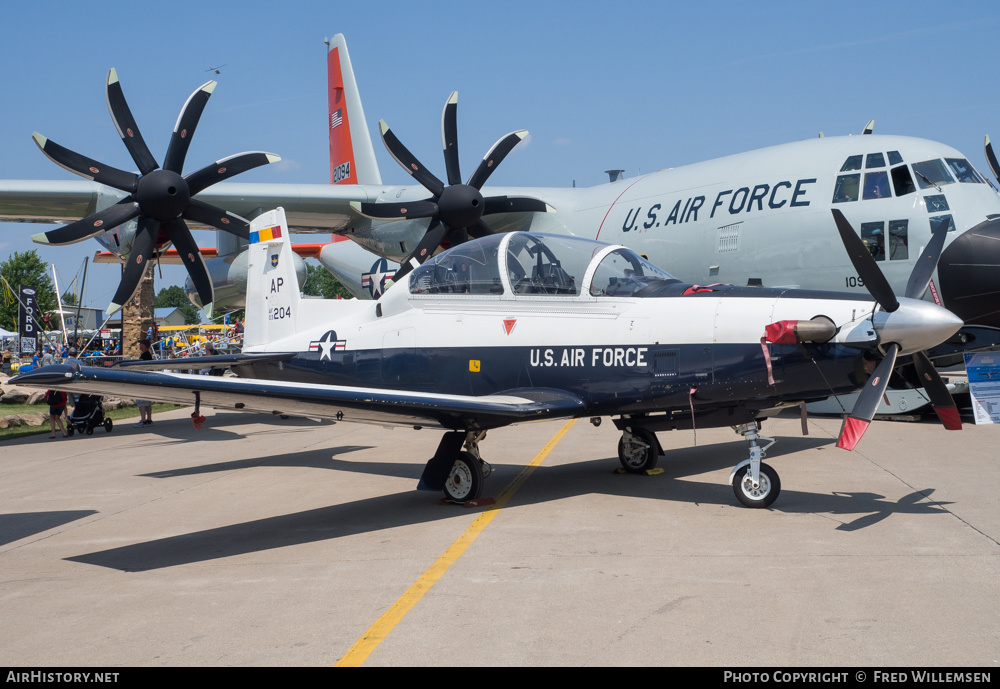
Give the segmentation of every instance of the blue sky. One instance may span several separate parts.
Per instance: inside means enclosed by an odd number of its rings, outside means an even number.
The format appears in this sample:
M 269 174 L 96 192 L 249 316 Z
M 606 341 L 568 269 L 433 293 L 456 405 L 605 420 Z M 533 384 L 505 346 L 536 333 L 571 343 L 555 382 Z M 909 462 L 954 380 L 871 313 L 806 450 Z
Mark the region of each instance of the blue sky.
M 4 39 L 0 44 L 0 91 L 6 95 L 0 126 L 2 178 L 67 180 L 75 177 L 47 160 L 30 140 L 33 130 L 106 164 L 134 168 L 110 120 L 104 98 L 106 70 L 115 66 L 141 131 L 157 159 L 162 159 L 177 113 L 190 92 L 212 77 L 220 81 L 194 136 L 186 172 L 241 150 L 263 150 L 281 154 L 283 162 L 240 176 L 241 182 L 327 182 L 325 37 L 345 33 L 373 137 L 381 117 L 421 160 L 443 177 L 439 113 L 450 91 L 459 90 L 460 154 L 466 176 L 493 142 L 509 131 L 526 127 L 532 134 L 500 167 L 490 182 L 507 185 L 588 186 L 606 181 L 605 169 L 624 168 L 628 176 L 818 135 L 858 134 L 869 119 L 876 119 L 876 132 L 925 137 L 955 146 L 985 173 L 982 138 L 991 131 L 999 139 L 998 94 L 988 68 L 1000 26 L 1000 5 L 989 2 L 830 3 L 826 2 L 727 3 L 395 2 L 41 2 L 6 4 L 3 10 Z M 40 248 L 28 239 L 41 226 L 0 224 L 0 256 L 37 247 L 67 280 L 99 246 L 92 241 L 66 247 Z M 86 302 L 104 309 L 117 286 L 118 268 L 98 265 L 89 271 Z M 384 182 L 403 183 L 409 179 L 375 140 Z M 156 287 L 183 283 L 183 268 L 166 268 Z M 212 246 L 215 233 L 198 233 L 199 244 Z M 224 64 L 221 76 L 205 71 Z

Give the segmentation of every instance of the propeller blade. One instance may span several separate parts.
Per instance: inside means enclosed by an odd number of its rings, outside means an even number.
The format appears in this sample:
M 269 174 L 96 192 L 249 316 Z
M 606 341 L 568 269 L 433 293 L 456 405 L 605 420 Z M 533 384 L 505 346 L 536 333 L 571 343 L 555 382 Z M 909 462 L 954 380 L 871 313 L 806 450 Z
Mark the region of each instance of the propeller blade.
M 446 103 L 442 115 L 442 141 L 448 181 L 449 185 L 461 184 L 461 176 L 459 164 L 457 130 L 457 108 L 458 94 L 456 90 L 451 94 Z
M 182 108 L 174 128 L 165 158 L 163 168 L 181 174 L 190 143 L 205 106 L 218 83 L 213 80 L 204 84 L 191 94 Z
M 1000 182 L 1000 165 L 994 153 L 989 135 L 986 135 L 984 144 L 985 154 L 990 168 L 993 173 L 995 178 Z
M 380 120 L 380 131 L 383 142 L 390 154 L 403 169 L 436 197 L 439 197 L 444 189 L 444 184 L 420 163 L 416 158 L 398 139 L 391 131 L 384 120 Z
M 43 233 L 33 235 L 32 239 L 39 244 L 62 245 L 75 243 L 89 238 L 113 228 L 136 217 L 140 214 L 139 204 L 129 196 L 118 203 L 90 216 L 56 229 Z
M 956 405 L 946 385 L 924 351 L 917 351 L 913 356 L 917 373 L 931 402 L 932 406 L 947 430 L 961 430 L 962 424 Z
M 280 156 L 264 152 L 245 152 L 224 158 L 184 177 L 189 187 L 192 196 L 217 183 L 254 168 L 281 160 Z
M 528 135 L 528 130 L 520 130 L 511 133 L 497 141 L 487 153 L 469 180 L 468 185 L 480 190 L 492 173 L 515 146 Z
M 176 218 L 163 224 L 162 228 L 177 251 L 192 280 L 194 286 L 204 307 L 210 312 L 214 301 L 214 293 L 212 281 L 199 248 L 189 229 L 182 219 Z
M 61 167 L 75 174 L 126 192 L 134 192 L 138 185 L 138 176 L 133 173 L 124 171 L 104 164 L 70 150 L 50 140 L 34 131 L 33 139 L 45 156 Z
M 861 439 L 875 414 L 887 387 L 900 347 L 897 343 L 893 343 L 888 346 L 884 357 L 875 369 L 863 388 L 850 414 L 844 421 L 841 431 L 838 447 L 848 450 L 853 450 Z
M 862 133 L 864 135 L 871 135 L 873 132 L 875 122 L 872 118 L 866 125 Z
M 123 94 L 116 70 L 112 68 L 108 74 L 106 89 L 106 98 L 109 110 L 117 130 L 142 176 L 160 167 L 149 151 L 143 139 Z
M 467 228 L 467 234 L 476 239 L 494 234 L 494 230 L 481 219 L 479 219 L 474 226 Z
M 941 228 L 931 236 L 932 238 L 918 259 L 911 273 L 904 293 L 905 297 L 918 299 L 922 298 L 941 255 L 946 235 L 945 228 Z
M 424 200 L 406 203 L 372 203 L 350 202 L 351 207 L 362 216 L 374 219 L 382 219 L 391 220 L 435 217 L 439 211 L 438 204 L 430 200 Z
M 402 262 L 393 279 L 397 282 L 412 270 L 418 267 L 431 257 L 447 233 L 449 229 L 445 224 L 435 218 L 430 224 L 427 231 L 413 252 Z
M 518 197 L 495 196 L 484 198 L 485 206 L 484 215 L 497 213 L 520 212 L 555 212 L 554 208 L 548 204 L 538 199 L 527 197 Z
M 107 310 L 108 315 L 116 313 L 137 291 L 148 267 L 155 248 L 160 222 L 142 215 L 139 221 L 131 252 L 126 261 L 121 282 Z
M 899 308 L 899 303 L 895 296 L 891 287 L 861 238 L 855 231 L 839 209 L 832 209 L 832 213 L 843 243 L 856 270 L 870 293 L 886 312 L 893 312 Z
M 186 219 L 214 227 L 244 239 L 249 239 L 249 231 L 250 223 L 242 217 L 210 204 L 205 203 L 195 199 L 190 199 L 187 207 L 181 215 Z

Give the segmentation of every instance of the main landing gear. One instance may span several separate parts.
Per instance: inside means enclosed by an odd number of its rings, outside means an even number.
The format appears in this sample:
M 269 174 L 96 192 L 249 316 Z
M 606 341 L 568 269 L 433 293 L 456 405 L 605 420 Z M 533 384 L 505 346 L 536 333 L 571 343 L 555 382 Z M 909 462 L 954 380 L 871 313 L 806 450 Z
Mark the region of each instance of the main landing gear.
M 762 508 L 770 506 L 777 498 L 780 492 L 780 480 L 774 469 L 761 461 L 767 449 L 777 440 L 759 435 L 756 423 L 742 424 L 735 429 L 748 440 L 750 457 L 737 465 L 730 474 L 729 481 L 738 500 L 747 507 Z M 758 440 L 770 441 L 762 447 L 757 444 Z
M 485 431 L 455 431 L 444 435 L 433 458 L 426 465 L 418 486 L 419 490 L 442 490 L 447 500 L 460 503 L 478 499 L 482 494 L 485 478 L 492 474 L 492 468 L 480 456 L 478 444 L 486 435 Z
M 618 447 L 619 459 L 624 469 L 630 473 L 645 473 L 655 468 L 658 458 L 661 453 L 659 444 L 654 433 L 643 428 L 634 427 L 626 427 L 623 431 Z

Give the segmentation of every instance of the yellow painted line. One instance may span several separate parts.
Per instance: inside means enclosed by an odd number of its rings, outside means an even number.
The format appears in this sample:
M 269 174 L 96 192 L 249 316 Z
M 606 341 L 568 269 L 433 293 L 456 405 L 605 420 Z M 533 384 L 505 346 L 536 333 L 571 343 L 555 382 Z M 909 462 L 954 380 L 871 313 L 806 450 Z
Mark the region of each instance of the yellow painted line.
M 337 667 L 359 667 L 401 620 L 405 615 L 444 574 L 474 541 L 570 429 L 577 420 L 567 422 L 542 449 L 529 465 L 525 467 L 514 481 L 505 488 L 495 503 L 482 513 L 473 523 L 449 548 L 396 602 L 388 611 L 379 618 L 336 664 Z

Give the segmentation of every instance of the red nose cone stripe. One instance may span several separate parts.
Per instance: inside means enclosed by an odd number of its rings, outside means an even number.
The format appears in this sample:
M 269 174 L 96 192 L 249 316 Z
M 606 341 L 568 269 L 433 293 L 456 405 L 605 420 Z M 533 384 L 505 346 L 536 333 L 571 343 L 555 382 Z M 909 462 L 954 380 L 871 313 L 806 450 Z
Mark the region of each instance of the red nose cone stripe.
M 847 417 L 842 428 L 840 438 L 838 443 L 838 447 L 849 451 L 853 450 L 861 439 L 870 423 L 864 420 L 851 417 Z

